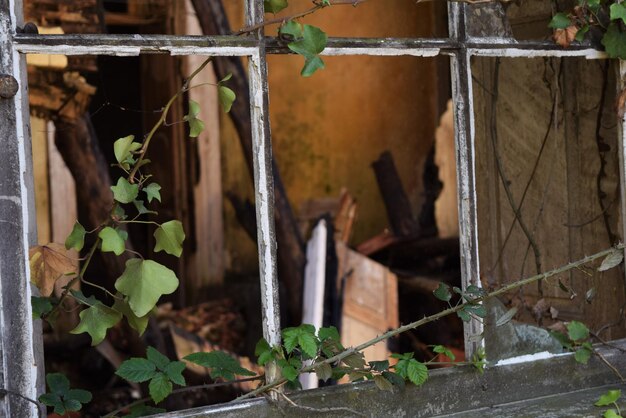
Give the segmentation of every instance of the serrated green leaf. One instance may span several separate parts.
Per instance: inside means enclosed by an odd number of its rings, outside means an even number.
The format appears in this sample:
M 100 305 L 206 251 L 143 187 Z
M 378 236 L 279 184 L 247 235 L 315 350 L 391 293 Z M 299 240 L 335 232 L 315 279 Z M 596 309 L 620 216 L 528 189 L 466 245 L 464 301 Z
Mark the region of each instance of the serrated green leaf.
M 433 293 L 436 298 L 443 301 L 448 302 L 451 298 L 452 296 L 447 285 L 443 283 L 440 283 L 438 287 Z
M 258 359 L 257 363 L 262 366 L 268 363 L 273 358 L 272 349 L 267 341 L 262 337 L 257 343 L 255 347 L 255 355 Z
M 170 359 L 166 356 L 159 352 L 158 350 L 151 346 L 148 346 L 146 351 L 147 359 L 153 363 L 154 363 L 157 368 L 162 371 L 165 371 L 165 369 L 170 363 Z
M 157 404 L 166 398 L 172 391 L 173 387 L 172 383 L 166 375 L 162 372 L 157 372 L 154 376 L 150 381 L 149 386 L 149 390 L 150 396 L 155 403 Z
M 324 381 L 326 381 L 332 377 L 332 368 L 329 364 L 323 363 L 322 363 L 314 369 L 318 379 Z
M 176 384 L 181 386 L 185 386 L 186 382 L 182 374 L 186 367 L 184 363 L 180 361 L 173 361 L 168 364 L 165 368 L 164 372 L 172 382 Z
M 286 0 L 264 0 L 264 11 L 267 13 L 271 13 L 275 14 L 288 7 L 288 1 Z
M 111 187 L 114 197 L 117 202 L 124 203 L 130 203 L 137 198 L 139 189 L 137 184 L 130 184 L 125 178 L 121 177 L 118 180 L 116 185 Z
M 104 252 L 112 252 L 118 256 L 122 254 L 125 250 L 125 241 L 116 230 L 111 227 L 104 227 L 97 236 L 102 240 L 101 251 Z
M 361 352 L 351 354 L 342 360 L 344 364 L 345 364 L 353 369 L 361 369 L 365 367 L 366 362 L 364 356 Z
M 621 396 L 621 390 L 617 389 L 613 390 L 608 391 L 600 397 L 598 401 L 596 401 L 594 405 L 599 407 L 603 406 L 607 406 L 617 401 Z
M 77 221 L 76 221 L 71 232 L 66 239 L 65 244 L 65 248 L 68 250 L 74 248 L 77 252 L 83 249 L 84 243 L 84 239 L 86 232 L 83 226 Z
M 198 103 L 190 99 L 189 104 L 189 113 L 183 117 L 183 120 L 188 122 L 190 128 L 190 132 L 189 136 L 194 138 L 199 136 L 199 134 L 203 131 L 205 126 L 204 122 L 197 117 L 200 112 L 200 107 Z
M 398 353 L 392 353 L 390 357 L 395 359 L 404 360 L 408 360 L 414 357 L 414 353 L 410 352 L 407 353 L 402 353 L 404 354 Z
M 142 317 L 149 313 L 154 307 L 161 296 L 165 294 L 172 294 L 177 288 L 179 282 L 174 272 L 166 267 L 151 260 L 131 259 L 126 262 L 126 268 L 124 272 L 117 280 L 114 287 L 128 298 L 128 302 L 132 310 L 138 317 Z
M 456 361 L 456 356 L 446 347 L 442 345 L 437 345 L 433 347 L 433 352 L 440 354 L 442 354 L 447 357 L 452 361 Z
M 154 377 L 157 372 L 155 364 L 149 360 L 144 358 L 132 358 L 123 362 L 115 373 L 116 374 L 126 380 L 133 382 L 139 383 L 147 381 L 153 377 Z
M 233 90 L 223 85 L 218 85 L 218 100 L 224 112 L 227 113 L 231 111 L 232 105 L 236 99 L 236 95 Z
M 221 351 L 214 351 L 210 352 L 200 352 L 191 354 L 183 358 L 186 360 L 209 369 L 210 376 L 214 379 L 221 377 L 227 380 L 235 380 L 235 375 L 248 376 L 255 376 L 255 373 L 242 367 L 235 359 L 226 353 Z
M 613 20 L 621 20 L 625 25 L 626 23 L 626 5 L 623 4 L 625 3 L 613 3 L 610 7 L 610 19 Z
M 622 30 L 617 22 L 613 21 L 609 26 L 601 41 L 604 46 L 608 56 L 611 58 L 615 58 L 626 59 L 626 33 Z
M 143 404 L 139 404 L 141 405 L 136 405 L 130 408 L 129 414 L 123 416 L 123 418 L 137 418 L 166 412 L 166 410 L 162 408 L 157 408 Z
M 387 391 L 392 391 L 393 389 L 393 385 L 391 382 L 381 375 L 374 375 L 373 379 L 376 385 L 380 390 Z
M 150 318 L 151 312 L 142 317 L 138 317 L 132 310 L 127 302 L 121 298 L 116 299 L 112 308 L 123 314 L 126 318 L 129 325 L 138 332 L 140 336 L 144 333 Z
M 65 398 L 68 399 L 72 399 L 77 401 L 83 404 L 90 402 L 92 399 L 92 395 L 89 391 L 81 389 L 71 389 L 66 393 Z
M 598 271 L 606 271 L 615 267 L 621 263 L 624 259 L 624 255 L 623 250 L 615 250 L 607 256 L 602 262 L 600 268 L 599 266 Z
M 337 328 L 333 326 L 329 326 L 331 327 L 323 327 L 319 329 L 318 333 L 318 337 L 320 341 L 330 340 L 338 342 L 340 341 L 340 335 Z
M 614 409 L 610 409 L 606 411 L 605 411 L 603 415 L 603 418 L 622 418 L 622 416 L 617 413 Z
M 90 307 L 81 311 L 79 315 L 80 321 L 77 327 L 69 332 L 73 334 L 79 334 L 85 332 L 89 334 L 92 339 L 92 346 L 99 344 L 105 338 L 107 330 L 115 325 L 121 320 L 122 316 L 119 312 L 110 308 L 99 302 Z
M 142 145 L 140 143 L 134 142 L 134 135 L 130 135 L 119 139 L 114 142 L 114 152 L 116 159 L 125 169 L 129 169 L 129 161 L 132 157 L 132 153 L 140 149 Z
M 305 77 L 311 76 L 316 70 L 325 68 L 325 65 L 319 55 L 326 47 L 327 40 L 327 36 L 323 31 L 316 27 L 309 25 L 303 25 L 302 38 L 288 44 L 288 48 L 294 52 L 301 55 L 305 58 L 305 64 L 300 74 Z
M 408 360 L 407 372 L 407 376 L 410 381 L 417 386 L 421 385 L 427 380 L 428 376 L 428 370 L 426 366 L 422 363 L 414 359 Z
M 384 360 L 382 361 L 371 361 L 368 363 L 371 369 L 372 370 L 376 371 L 381 372 L 385 371 L 389 369 L 389 362 L 388 360 Z
M 161 202 L 161 198 L 160 194 L 161 186 L 158 184 L 153 182 L 144 187 L 143 190 L 146 193 L 147 197 L 149 203 L 151 203 L 153 199 L 155 199 Z
M 575 354 L 575 358 L 576 362 L 583 364 L 587 364 L 587 363 L 591 356 L 592 352 L 592 351 L 585 347 L 581 347 L 576 350 Z
M 155 244 L 154 251 L 158 252 L 162 250 L 171 255 L 178 257 L 182 254 L 182 244 L 185 238 L 185 236 L 181 222 L 177 220 L 173 220 L 162 224 L 157 228 L 153 234 L 156 242 Z
M 555 29 L 564 29 L 570 26 L 571 25 L 571 21 L 567 14 L 563 13 L 556 13 L 552 18 L 548 26 L 549 27 Z
M 296 380 L 299 374 L 297 370 L 292 366 L 289 363 L 281 367 L 281 372 L 283 377 L 290 381 L 292 381 Z
M 41 297 L 31 296 L 31 300 L 32 312 L 33 319 L 40 319 L 42 315 L 48 314 L 52 311 L 53 307 L 52 303 L 51 303 L 49 298 L 45 297 Z
M 302 332 L 298 337 L 298 343 L 304 353 L 310 358 L 314 358 L 317 354 L 318 347 L 317 342 L 315 335 L 308 333 Z
M 589 338 L 589 330 L 586 325 L 578 321 L 571 321 L 567 326 L 568 333 L 568 337 L 573 341 L 578 341 L 585 340 Z
M 397 373 L 386 371 L 382 373 L 382 376 L 394 385 L 400 388 L 404 388 L 405 384 L 405 380 L 400 376 Z

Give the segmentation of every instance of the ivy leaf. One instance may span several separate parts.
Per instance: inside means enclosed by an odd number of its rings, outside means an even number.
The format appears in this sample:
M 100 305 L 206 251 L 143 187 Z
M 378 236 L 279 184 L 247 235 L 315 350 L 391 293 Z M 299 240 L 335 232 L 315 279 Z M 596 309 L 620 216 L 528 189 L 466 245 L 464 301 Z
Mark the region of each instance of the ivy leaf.
M 617 413 L 614 409 L 610 409 L 606 411 L 605 411 L 603 415 L 603 418 L 622 418 L 622 416 Z
M 626 23 L 626 6 L 622 3 L 613 3 L 610 7 L 610 19 L 613 20 L 620 20 L 620 18 L 625 25 Z
M 89 334 L 92 340 L 92 346 L 99 344 L 105 338 L 107 330 L 115 325 L 120 321 L 122 317 L 121 313 L 110 308 L 99 302 L 92 306 L 81 311 L 79 315 L 80 321 L 76 328 L 75 328 L 69 332 L 73 334 L 79 334 L 85 332 Z
M 297 22 L 293 20 L 290 20 L 283 24 L 279 29 L 279 37 L 283 40 L 291 42 L 301 39 L 303 36 L 303 32 L 302 25 Z
M 123 416 L 123 418 L 137 418 L 157 414 L 166 412 L 166 410 L 162 408 L 157 408 L 143 404 L 139 404 L 141 405 L 136 405 L 130 408 L 129 414 Z
M 555 29 L 564 29 L 570 26 L 571 24 L 570 18 L 564 13 L 556 13 L 552 18 L 548 26 L 549 27 Z
M 578 321 L 571 321 L 567 326 L 568 334 L 569 338 L 573 341 L 578 341 L 585 340 L 589 338 L 589 331 L 585 324 Z
M 408 360 L 407 373 L 407 377 L 414 385 L 419 386 L 423 384 L 427 380 L 428 376 L 428 370 L 426 366 L 422 363 L 414 359 Z
M 288 7 L 288 1 L 286 0 L 264 0 L 264 9 L 266 13 L 271 13 L 275 14 Z
M 376 385 L 380 390 L 387 391 L 392 391 L 393 389 L 393 385 L 391 382 L 381 375 L 375 375 L 373 379 Z
M 129 164 L 132 159 L 132 153 L 137 150 L 141 148 L 141 144 L 137 142 L 133 142 L 134 138 L 134 135 L 130 135 L 119 139 L 114 142 L 114 153 L 117 161 L 124 169 L 129 170 Z
M 30 247 L 29 258 L 31 278 L 31 282 L 39 289 L 42 296 L 50 296 L 54 288 L 54 284 L 58 278 L 68 273 L 73 273 L 76 268 L 72 259 L 67 256 L 67 251 L 63 245 L 52 243 L 46 245 Z
M 149 386 L 149 392 L 151 397 L 153 401 L 157 404 L 166 398 L 172 391 L 173 387 L 172 383 L 168 377 L 162 372 L 157 372 L 154 376 L 150 381 Z
M 133 382 L 139 383 L 147 381 L 154 377 L 157 373 L 155 364 L 147 359 L 143 358 L 132 358 L 123 362 L 115 373 L 116 374 L 126 380 Z
M 332 368 L 329 364 L 323 363 L 322 363 L 314 369 L 318 379 L 324 381 L 326 381 L 332 377 Z
M 615 22 L 611 22 L 606 32 L 603 37 L 601 42 L 605 47 L 607 53 L 610 58 L 615 58 L 626 59 L 626 33 L 620 28 L 618 23 L 614 21 Z
M 126 262 L 126 268 L 124 272 L 117 280 L 114 287 L 120 292 L 128 297 L 128 302 L 133 312 L 139 317 L 143 317 L 153 309 L 161 295 L 174 293 L 178 286 L 178 280 L 174 272 L 166 267 L 151 260 L 131 259 Z
M 127 301 L 117 298 L 112 308 L 123 314 L 126 318 L 129 325 L 138 332 L 140 336 L 144 333 L 150 318 L 150 313 L 149 313 L 142 317 L 138 317 L 132 310 L 129 305 Z
M 624 259 L 624 255 L 623 250 L 615 250 L 611 253 L 606 257 L 605 257 L 600 266 L 597 270 L 601 272 L 606 271 L 615 267 L 621 263 Z
M 223 85 L 218 85 L 218 98 L 219 102 L 222 107 L 224 112 L 227 113 L 231 111 L 232 105 L 236 99 L 236 95 L 233 90 Z
M 303 25 L 302 38 L 288 44 L 289 49 L 298 54 L 302 55 L 305 59 L 305 64 L 300 74 L 305 77 L 311 76 L 316 70 L 325 68 L 325 65 L 319 55 L 326 47 L 327 40 L 327 36 L 323 31 L 316 27 L 309 25 Z
M 155 199 L 161 202 L 161 198 L 160 194 L 161 186 L 158 184 L 153 182 L 143 188 L 143 191 L 146 193 L 147 197 L 149 203 L 151 203 L 153 199 Z
M 104 252 L 112 252 L 118 256 L 122 254 L 125 250 L 125 241 L 116 230 L 111 227 L 104 227 L 97 236 L 102 240 L 101 251 Z
M 433 291 L 434 296 L 438 299 L 446 302 L 450 301 L 452 295 L 451 294 L 447 285 L 443 283 L 440 283 L 438 287 L 435 291 Z
M 197 118 L 197 117 L 200 112 L 200 107 L 198 103 L 190 99 L 189 104 L 189 113 L 182 118 L 189 123 L 190 131 L 189 137 L 198 137 L 200 133 L 204 130 L 205 125 L 203 121 Z
M 584 39 L 585 35 L 589 32 L 590 28 L 590 26 L 588 25 L 584 25 L 583 27 L 579 29 L 576 33 L 575 40 L 579 42 L 582 42 Z
M 590 350 L 586 347 L 581 347 L 576 350 L 575 355 L 575 361 L 582 364 L 587 364 L 587 363 L 591 356 L 592 352 L 591 350 Z
M 137 184 L 130 184 L 124 177 L 120 177 L 117 182 L 116 186 L 111 186 L 111 190 L 113 191 L 114 197 L 115 200 L 121 203 L 130 203 L 137 198 L 139 189 Z
M 185 238 L 185 235 L 180 221 L 176 220 L 172 220 L 162 224 L 155 231 L 153 235 L 156 241 L 154 251 L 158 252 L 162 250 L 171 255 L 178 257 L 182 254 L 182 244 Z
M 65 247 L 67 250 L 74 249 L 78 251 L 82 250 L 84 243 L 84 239 L 86 232 L 83 226 L 77 221 L 76 221 L 71 232 L 66 239 L 65 243 Z
M 210 352 L 201 352 L 193 353 L 183 358 L 191 362 L 210 369 L 210 375 L 213 380 L 221 377 L 227 380 L 235 380 L 235 375 L 246 376 L 255 376 L 255 373 L 240 366 L 236 359 L 221 351 L 214 351 Z
M 621 390 L 609 390 L 609 391 L 602 395 L 601 396 L 598 401 L 596 401 L 594 405 L 599 407 L 606 406 L 610 405 L 617 401 L 621 396 Z
M 181 386 L 185 386 L 186 382 L 182 374 L 185 369 L 185 364 L 181 361 L 172 361 L 165 367 L 164 371 L 168 378 L 174 383 Z
M 157 212 L 156 211 L 152 211 L 146 208 L 143 200 L 134 200 L 133 203 L 135 207 L 140 215 L 147 214 L 157 214 Z
M 453 352 L 446 347 L 442 345 L 437 345 L 433 347 L 433 352 L 440 354 L 442 354 L 447 357 L 452 361 L 455 361 L 456 357 Z
M 80 303 L 89 307 L 96 305 L 99 301 L 94 295 L 88 297 L 84 295 L 84 293 L 80 290 L 71 289 L 70 294 Z
M 53 307 L 52 303 L 50 302 L 49 298 L 45 297 L 41 297 L 31 296 L 31 300 L 32 312 L 33 319 L 40 319 L 43 315 L 47 314 L 52 311 Z

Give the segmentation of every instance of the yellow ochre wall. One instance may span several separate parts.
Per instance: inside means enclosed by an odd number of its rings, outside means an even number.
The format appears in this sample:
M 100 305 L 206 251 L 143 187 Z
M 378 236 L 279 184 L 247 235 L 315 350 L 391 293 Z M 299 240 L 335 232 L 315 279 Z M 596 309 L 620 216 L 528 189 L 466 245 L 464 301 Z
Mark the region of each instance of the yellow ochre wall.
M 370 164 L 386 149 L 391 150 L 406 191 L 416 213 L 421 203 L 422 177 L 423 164 L 432 144 L 437 121 L 437 68 L 433 58 L 401 57 L 322 57 L 327 67 L 307 79 L 299 76 L 304 58 L 295 56 L 269 56 L 268 61 L 270 96 L 270 115 L 274 153 L 293 208 L 296 213 L 303 202 L 309 199 L 337 196 L 343 186 L 359 200 L 358 216 L 351 244 L 357 244 L 383 230 L 388 224 L 385 210 Z M 414 0 L 371 0 L 356 6 L 335 6 L 316 13 L 301 21 L 322 28 L 329 36 L 376 37 L 431 37 L 434 33 L 432 1 L 417 5 Z M 227 117 L 222 117 L 222 153 L 224 190 L 252 196 L 252 188 L 235 132 Z M 227 263 L 232 270 L 244 271 L 255 265 L 256 248 L 237 225 L 231 206 L 225 203 Z M 233 29 L 242 28 L 243 5 L 241 1 L 225 1 Z M 312 3 L 307 0 L 290 0 L 289 14 L 307 9 Z M 267 35 L 276 35 L 275 26 L 267 29 Z

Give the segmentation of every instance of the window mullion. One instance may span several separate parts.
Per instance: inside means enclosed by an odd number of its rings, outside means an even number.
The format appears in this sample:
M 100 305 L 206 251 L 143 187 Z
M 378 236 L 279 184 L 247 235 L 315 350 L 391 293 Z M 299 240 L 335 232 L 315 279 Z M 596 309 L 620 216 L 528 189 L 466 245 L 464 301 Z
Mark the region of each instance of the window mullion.
M 618 153 L 619 159 L 620 181 L 622 193 L 620 193 L 621 199 L 621 213 L 623 233 L 623 237 L 626 237 L 626 194 L 623 192 L 626 186 L 626 114 L 618 115 L 617 121 L 618 123 L 618 144 L 619 148 Z M 620 96 L 626 89 L 626 61 L 619 59 L 617 83 L 617 96 L 619 101 Z

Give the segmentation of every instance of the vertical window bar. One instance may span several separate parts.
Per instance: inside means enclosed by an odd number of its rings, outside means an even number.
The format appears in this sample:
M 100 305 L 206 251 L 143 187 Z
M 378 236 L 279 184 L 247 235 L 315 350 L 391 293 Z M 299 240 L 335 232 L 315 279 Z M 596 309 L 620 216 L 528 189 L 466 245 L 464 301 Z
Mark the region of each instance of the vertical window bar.
M 618 116 L 618 134 L 620 182 L 621 188 L 621 214 L 622 220 L 623 236 L 626 237 L 626 224 L 623 220 L 626 216 L 626 196 L 624 192 L 626 185 L 626 114 Z M 626 61 L 620 60 L 619 59 L 617 85 L 617 97 L 619 98 L 622 93 L 626 88 Z M 623 109 L 618 109 L 621 110 L 623 113 Z
M 451 58 L 452 97 L 454 104 L 454 114 L 455 138 L 459 215 L 459 226 L 462 282 L 464 289 L 473 284 L 481 288 L 479 265 L 477 213 L 477 203 L 475 175 L 474 116 L 472 89 L 471 56 L 464 44 L 466 40 L 465 21 L 466 5 L 458 2 L 450 2 L 449 7 L 449 26 L 450 36 L 461 43 L 461 47 Z M 483 325 L 481 320 L 473 318 L 464 324 L 465 346 L 466 358 L 470 359 L 473 355 L 483 344 L 482 340 L 476 340 L 483 333 Z
M 43 355 L 40 327 L 36 338 L 32 317 L 30 277 L 28 267 L 28 255 L 29 245 L 36 242 L 36 228 L 32 170 L 31 141 L 28 125 L 29 116 L 25 59 L 14 49 L 13 38 L 18 23 L 22 24 L 22 0 L 0 0 L 0 90 L 0 177 L 0 365 L 0 387 L 8 392 L 0 399 L 0 415 L 10 417 L 38 417 L 37 407 L 26 399 L 37 399 L 38 376 L 40 380 L 43 373 Z
M 271 346 L 281 345 L 279 299 L 277 275 L 276 240 L 274 218 L 274 198 L 272 166 L 272 153 L 270 133 L 266 54 L 263 30 L 259 29 L 255 35 L 259 41 L 257 53 L 251 56 L 249 62 L 250 95 L 255 193 L 260 282 L 261 286 L 263 333 L 264 337 Z M 264 16 L 263 0 L 246 0 L 246 18 L 248 26 L 262 23 Z M 266 371 L 266 379 L 269 383 L 278 377 L 278 372 L 272 367 L 268 367 Z

